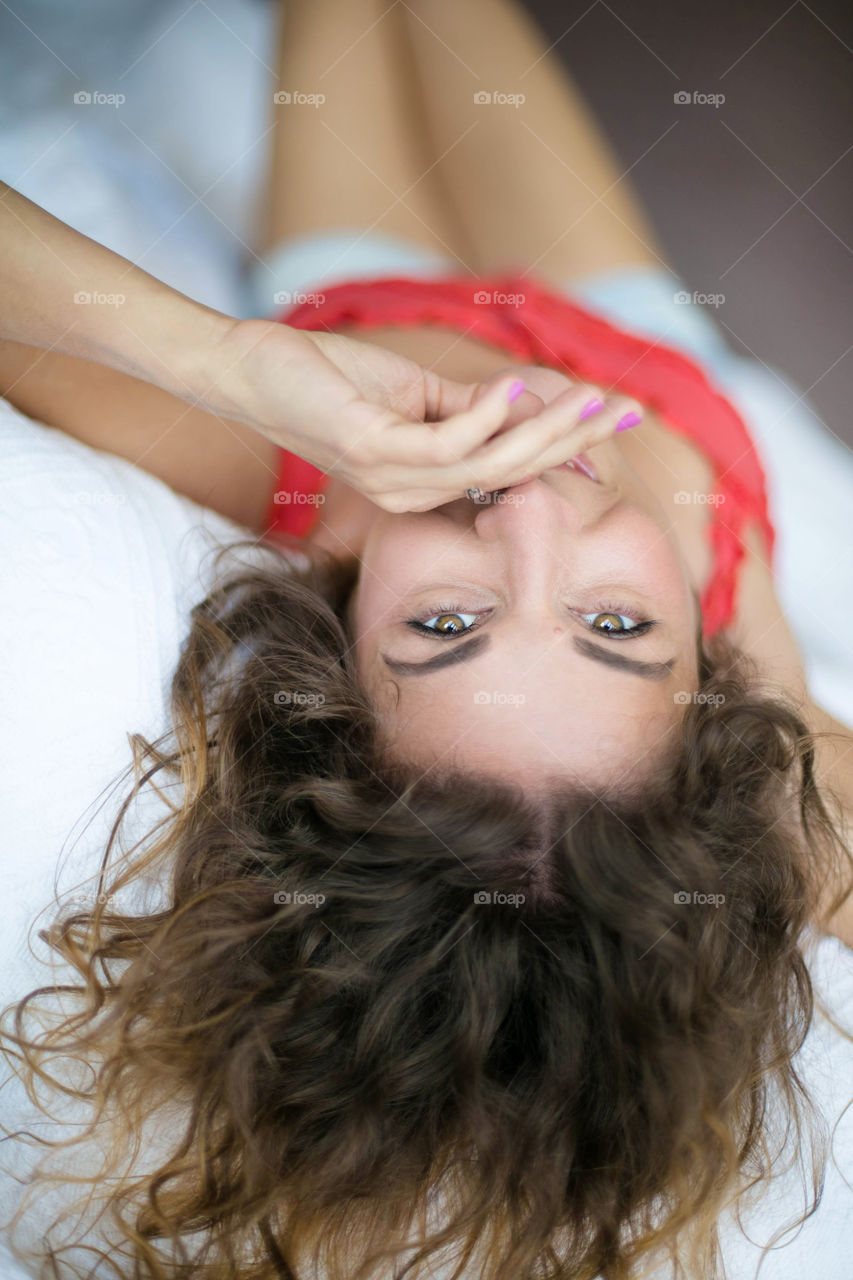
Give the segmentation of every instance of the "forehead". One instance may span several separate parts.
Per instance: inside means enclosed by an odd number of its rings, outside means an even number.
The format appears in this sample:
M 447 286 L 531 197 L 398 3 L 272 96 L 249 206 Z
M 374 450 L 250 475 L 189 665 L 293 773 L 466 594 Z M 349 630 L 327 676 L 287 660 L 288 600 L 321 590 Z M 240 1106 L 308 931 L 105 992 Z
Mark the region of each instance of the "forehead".
M 573 671 L 562 680 L 550 678 L 547 670 L 535 666 L 523 675 L 504 664 L 500 671 L 449 668 L 422 678 L 385 677 L 375 699 L 386 741 L 395 754 L 422 765 L 457 763 L 525 781 L 550 770 L 587 783 L 610 782 L 657 759 L 676 731 L 685 708 L 671 679 L 657 684 L 593 666 L 575 654 L 578 664 L 591 667 L 591 679 L 584 670 Z
M 657 713 L 624 718 L 618 726 L 588 716 L 582 721 L 570 715 L 554 714 L 547 726 L 521 713 L 502 712 L 492 705 L 490 717 L 472 717 L 469 722 L 449 715 L 440 707 L 426 708 L 422 714 L 391 713 L 382 718 L 384 739 L 393 756 L 424 768 L 455 765 L 531 785 L 546 775 L 561 775 L 571 782 L 611 788 L 630 778 L 635 781 L 656 767 L 677 738 L 683 707 L 659 709 Z

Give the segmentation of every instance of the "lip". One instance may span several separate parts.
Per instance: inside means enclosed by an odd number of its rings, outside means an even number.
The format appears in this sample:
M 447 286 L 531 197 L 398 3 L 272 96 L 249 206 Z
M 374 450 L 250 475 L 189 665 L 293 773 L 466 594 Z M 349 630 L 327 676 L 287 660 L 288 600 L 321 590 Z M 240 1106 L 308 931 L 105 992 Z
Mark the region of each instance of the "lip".
M 580 453 L 564 463 L 560 464 L 560 467 L 575 470 L 584 475 L 596 483 L 600 483 L 598 475 L 593 465 L 586 454 Z
M 554 465 L 546 470 L 568 469 L 584 476 L 597 484 L 601 483 L 596 470 L 586 454 L 581 453 L 562 463 Z M 536 478 L 536 475 L 529 475 L 518 481 L 514 487 L 518 487 Z M 496 492 L 504 492 L 503 489 Z

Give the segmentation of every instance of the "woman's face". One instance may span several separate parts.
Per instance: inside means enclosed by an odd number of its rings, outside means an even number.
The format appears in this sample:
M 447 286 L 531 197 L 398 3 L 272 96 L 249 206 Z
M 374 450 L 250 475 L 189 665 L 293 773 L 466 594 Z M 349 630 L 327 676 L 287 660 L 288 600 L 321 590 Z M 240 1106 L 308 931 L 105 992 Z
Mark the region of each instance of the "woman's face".
M 595 785 L 617 783 L 650 768 L 677 727 L 686 702 L 698 685 L 696 646 L 700 604 L 664 509 L 626 461 L 615 438 L 587 451 L 600 483 L 568 467 L 553 468 L 480 504 L 464 497 L 428 512 L 397 515 L 380 512 L 366 535 L 359 580 L 350 607 L 358 671 L 373 701 L 395 756 L 418 764 L 460 765 L 530 785 L 548 775 Z

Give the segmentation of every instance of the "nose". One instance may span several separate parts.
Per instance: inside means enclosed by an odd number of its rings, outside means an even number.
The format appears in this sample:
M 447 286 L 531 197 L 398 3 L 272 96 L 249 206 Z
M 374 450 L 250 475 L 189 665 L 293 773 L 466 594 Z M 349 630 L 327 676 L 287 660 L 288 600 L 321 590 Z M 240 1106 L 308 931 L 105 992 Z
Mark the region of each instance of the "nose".
M 475 517 L 474 526 L 478 535 L 485 540 L 492 540 L 527 535 L 538 535 L 544 539 L 556 529 L 562 529 L 577 534 L 584 525 L 583 504 L 567 492 L 559 492 L 539 476 L 529 481 L 489 495 L 489 501 L 483 504 Z

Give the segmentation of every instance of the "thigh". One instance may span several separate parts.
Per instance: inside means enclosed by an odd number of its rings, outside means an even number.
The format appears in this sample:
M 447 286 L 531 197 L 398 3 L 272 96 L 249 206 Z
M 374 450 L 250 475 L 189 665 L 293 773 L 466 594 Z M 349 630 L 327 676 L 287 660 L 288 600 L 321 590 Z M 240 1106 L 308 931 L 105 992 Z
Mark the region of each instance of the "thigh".
M 402 237 L 419 246 L 448 255 L 463 270 L 468 256 L 457 222 L 430 172 L 434 163 L 420 125 L 418 102 L 405 64 L 397 20 L 383 0 L 314 0 L 286 5 L 281 30 L 276 97 L 290 100 L 273 101 L 271 165 L 261 238 L 264 253 L 291 237 L 342 226 Z
M 652 265 L 667 267 L 665 256 L 623 164 L 556 52 L 522 4 L 507 0 L 430 0 L 430 4 L 403 6 L 406 25 L 435 154 L 435 170 L 453 202 L 472 245 L 476 272 L 483 274 L 511 269 L 534 272 L 555 284 L 619 266 Z

